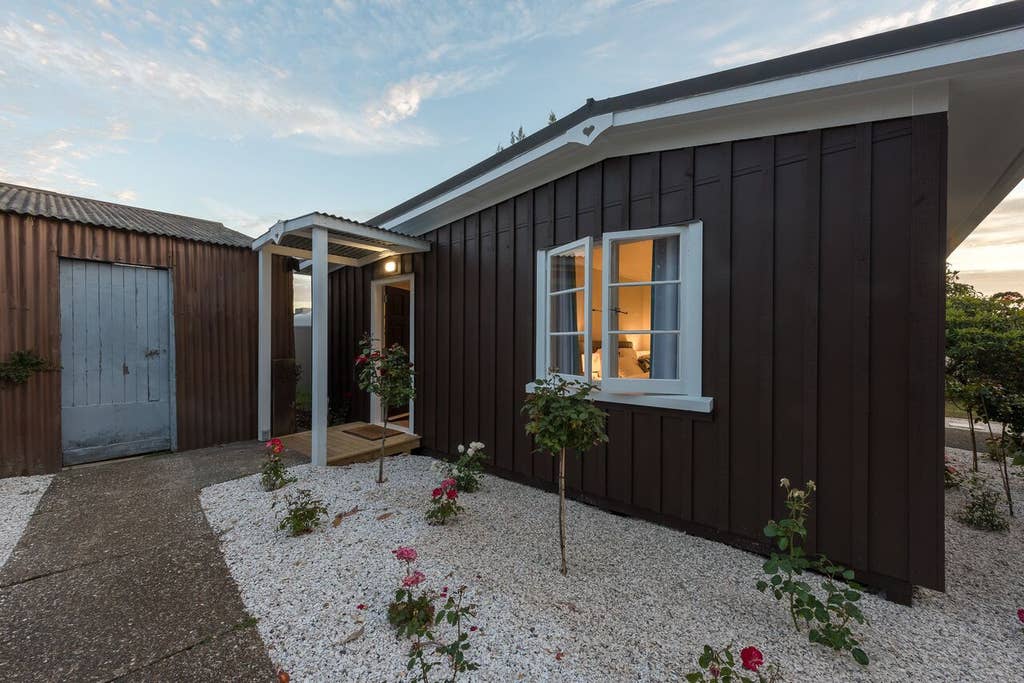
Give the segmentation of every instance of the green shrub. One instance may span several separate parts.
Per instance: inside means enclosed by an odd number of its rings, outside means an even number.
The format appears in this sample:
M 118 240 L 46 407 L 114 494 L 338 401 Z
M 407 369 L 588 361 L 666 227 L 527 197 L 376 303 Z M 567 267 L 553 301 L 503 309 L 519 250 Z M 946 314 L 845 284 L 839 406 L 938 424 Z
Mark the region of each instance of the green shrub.
M 777 546 L 778 552 L 773 551 L 762 567 L 769 580 L 759 580 L 755 586 L 762 592 L 769 592 L 778 600 L 787 601 L 794 627 L 798 630 L 806 626 L 810 641 L 825 645 L 837 651 L 849 651 L 856 662 L 864 666 L 868 665 L 869 659 L 854 636 L 850 623 L 864 624 L 866 620 L 857 604 L 862 596 L 861 587 L 853 581 L 855 572 L 830 562 L 823 554 L 814 559 L 805 552 L 803 545 L 807 537 L 806 521 L 816 487 L 813 481 L 807 481 L 806 489 L 792 488 L 788 479 L 783 478 L 779 483 L 786 491 L 786 505 L 788 517 L 778 522 L 770 519 L 763 532 Z M 818 597 L 811 585 L 801 577 L 808 571 L 818 571 L 827 577 L 820 585 L 825 594 L 824 600 Z
M 287 529 L 292 536 L 297 536 L 311 532 L 321 524 L 321 517 L 329 512 L 323 504 L 322 500 L 313 498 L 310 490 L 300 489 L 295 496 L 286 496 L 288 512 L 278 525 L 279 530 Z
M 6 361 L 0 361 L 0 386 L 12 386 L 25 384 L 34 373 L 53 371 L 60 367 L 40 356 L 34 351 L 13 351 Z
M 966 481 L 963 488 L 966 498 L 966 503 L 959 517 L 960 521 L 970 526 L 981 530 L 994 531 L 1004 531 L 1010 527 L 1007 519 L 1001 510 L 1001 496 L 987 484 L 983 478 L 976 474 L 972 474 Z
M 595 405 L 591 397 L 597 386 L 585 382 L 566 379 L 554 373 L 545 378 L 535 380 L 533 391 L 527 395 L 521 410 L 528 420 L 525 429 L 539 449 L 558 457 L 559 529 L 559 542 L 561 558 L 561 575 L 567 575 L 566 542 L 565 480 L 566 449 L 572 449 L 581 454 L 597 444 L 608 440 L 605 428 L 607 414 Z

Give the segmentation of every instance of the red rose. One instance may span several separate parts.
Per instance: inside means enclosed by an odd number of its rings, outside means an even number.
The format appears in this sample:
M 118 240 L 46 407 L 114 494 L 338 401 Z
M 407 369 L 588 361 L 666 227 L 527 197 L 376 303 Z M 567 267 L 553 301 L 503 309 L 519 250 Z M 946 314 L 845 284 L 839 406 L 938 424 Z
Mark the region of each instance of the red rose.
M 442 489 L 440 488 L 435 488 L 432 493 L 432 497 L 435 498 L 439 498 L 442 494 Z
M 740 655 L 743 668 L 756 672 L 764 663 L 763 655 L 756 647 L 751 646 L 741 649 Z
M 366 356 L 361 354 L 361 355 L 357 356 L 356 361 L 355 361 L 357 365 L 363 364 L 367 361 L 367 357 Z
M 1023 624 L 1024 624 L 1024 608 L 1017 610 L 1017 616 L 1019 621 Z
M 453 489 L 449 489 L 446 491 L 446 495 L 449 500 L 454 500 L 457 498 L 458 494 L 457 490 Z
M 469 630 L 473 632 L 477 631 L 478 629 L 478 627 L 474 625 L 475 626 L 470 626 Z
M 361 610 L 362 610 L 366 609 L 366 605 L 361 603 L 356 606 L 356 609 Z

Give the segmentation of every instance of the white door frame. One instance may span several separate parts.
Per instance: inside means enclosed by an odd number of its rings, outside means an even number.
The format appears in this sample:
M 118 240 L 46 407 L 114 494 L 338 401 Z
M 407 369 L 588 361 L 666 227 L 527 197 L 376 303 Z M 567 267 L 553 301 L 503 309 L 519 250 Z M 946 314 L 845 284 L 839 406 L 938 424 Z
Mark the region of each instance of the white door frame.
M 407 282 L 409 286 L 409 356 L 410 362 L 415 363 L 415 277 L 412 273 L 371 280 L 371 335 L 376 340 L 382 340 L 384 329 L 384 292 L 386 286 L 401 282 Z M 383 419 L 380 401 L 375 395 L 371 395 L 371 423 L 383 425 Z M 389 424 L 389 428 L 409 433 L 414 433 L 415 427 L 415 399 L 409 403 L 409 428 Z

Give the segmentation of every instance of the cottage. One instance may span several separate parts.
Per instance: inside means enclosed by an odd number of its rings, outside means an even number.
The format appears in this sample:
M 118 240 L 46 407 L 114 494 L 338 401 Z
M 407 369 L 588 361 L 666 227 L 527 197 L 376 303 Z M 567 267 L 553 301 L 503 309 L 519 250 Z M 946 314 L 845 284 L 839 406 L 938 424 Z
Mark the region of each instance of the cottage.
M 1012 3 L 586 104 L 565 118 L 362 224 L 321 213 L 281 222 L 253 244 L 262 254 L 283 253 L 311 260 L 313 297 L 313 462 L 327 462 L 326 405 L 355 390 L 351 363 L 359 336 L 369 330 L 389 341 L 406 328 L 418 370 L 417 397 L 402 428 L 417 434 L 426 453 L 444 454 L 471 438 L 487 442 L 495 473 L 542 487 L 553 486 L 553 461 L 531 449 L 519 408 L 532 380 L 550 369 L 600 385 L 596 398 L 609 414 L 609 444 L 570 458 L 570 494 L 583 501 L 745 547 L 763 548 L 762 526 L 783 512 L 779 478 L 819 483 L 810 544 L 900 601 L 909 601 L 913 585 L 944 588 L 943 487 L 944 260 L 1024 175 L 1024 4 Z M 270 433 L 270 348 L 263 345 L 260 435 Z M 380 421 L 380 408 L 357 392 L 351 416 Z M 268 338 L 270 301 L 263 297 L 261 340 Z M 391 286 L 408 295 L 385 296 Z
M 67 465 L 163 450 L 183 450 L 251 438 L 256 429 L 257 257 L 250 249 L 251 239 L 219 223 L 36 189 L 0 183 L 0 299 L 3 303 L 3 321 L 0 327 L 0 363 L 16 352 L 32 352 L 53 368 L 33 375 L 24 383 L 0 385 L 0 433 L 4 434 L 4 448 L 0 452 L 0 476 L 48 473 Z M 280 307 L 273 346 L 281 377 L 294 376 L 290 327 L 291 274 L 287 262 L 277 260 L 273 283 Z M 278 429 L 288 429 L 291 406 L 286 383 L 276 383 L 285 390 L 277 404 Z

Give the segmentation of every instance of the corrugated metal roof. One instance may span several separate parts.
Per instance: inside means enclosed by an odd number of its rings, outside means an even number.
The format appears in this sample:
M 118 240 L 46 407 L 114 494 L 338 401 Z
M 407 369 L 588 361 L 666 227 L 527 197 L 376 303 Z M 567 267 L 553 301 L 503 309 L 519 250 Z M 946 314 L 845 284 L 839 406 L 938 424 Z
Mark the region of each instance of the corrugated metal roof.
M 0 211 L 62 220 L 191 240 L 234 247 L 250 247 L 252 238 L 230 229 L 218 222 L 125 205 L 0 182 Z

